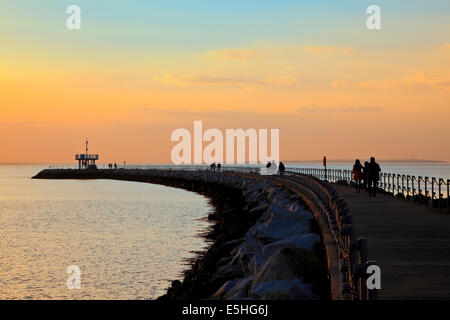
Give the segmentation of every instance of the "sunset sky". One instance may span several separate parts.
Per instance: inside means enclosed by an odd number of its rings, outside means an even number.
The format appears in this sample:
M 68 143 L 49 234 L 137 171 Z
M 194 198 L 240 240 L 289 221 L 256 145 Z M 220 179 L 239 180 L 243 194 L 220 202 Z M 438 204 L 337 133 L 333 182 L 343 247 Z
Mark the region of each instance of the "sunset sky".
M 280 154 L 282 159 L 295 160 L 351 158 L 375 156 L 380 159 L 398 159 L 411 158 L 450 161 L 450 0 L 331 1 L 255 0 L 200 1 L 196 0 L 120 1 L 77 0 L 63 1 L 13 0 L 0 2 L 0 163 L 74 163 L 74 153 L 83 151 L 84 139 L 89 136 L 90 151 L 100 154 L 100 162 L 169 163 L 171 150 L 175 143 L 170 141 L 170 133 L 177 128 L 193 129 L 193 120 L 202 120 L 205 128 L 275 128 L 280 129 Z M 371 3 L 381 6 L 382 30 L 370 32 L 366 27 L 366 9 Z M 81 30 L 68 30 L 66 8 L 72 4 L 79 5 L 82 13 Z

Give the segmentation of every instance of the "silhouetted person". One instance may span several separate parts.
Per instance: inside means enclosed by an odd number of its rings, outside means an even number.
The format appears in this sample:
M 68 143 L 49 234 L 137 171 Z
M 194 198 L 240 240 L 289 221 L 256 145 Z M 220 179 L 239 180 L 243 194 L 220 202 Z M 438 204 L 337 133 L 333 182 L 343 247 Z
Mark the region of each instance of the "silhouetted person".
M 279 164 L 279 168 L 278 166 L 280 172 L 280 176 L 283 176 L 285 171 L 285 167 L 283 163 L 284 162 L 280 162 Z
M 221 165 L 219 162 L 217 165 L 217 170 L 219 173 L 221 169 Z
M 365 161 L 364 166 L 362 170 L 363 187 L 364 187 L 365 192 L 368 192 L 368 178 L 369 162 Z
M 266 163 L 266 168 L 270 168 L 271 167 L 271 163 L 269 160 L 267 164 Z
M 375 162 L 375 158 L 371 156 L 370 162 L 368 166 L 368 187 L 369 197 L 371 196 L 375 197 L 376 195 L 377 186 L 379 179 L 379 174 L 381 170 L 379 164 Z
M 356 192 L 360 193 L 361 188 L 362 170 L 363 168 L 361 164 L 359 159 L 356 159 L 355 163 L 352 170 L 353 179 L 355 182 Z
M 117 164 L 115 163 L 114 165 L 114 169 L 117 169 Z

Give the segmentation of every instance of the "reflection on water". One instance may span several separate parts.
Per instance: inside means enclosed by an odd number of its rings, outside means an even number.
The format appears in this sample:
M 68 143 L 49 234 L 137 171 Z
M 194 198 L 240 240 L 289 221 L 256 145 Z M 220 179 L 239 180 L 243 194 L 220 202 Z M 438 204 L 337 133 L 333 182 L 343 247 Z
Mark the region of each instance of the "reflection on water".
M 205 197 L 182 190 L 144 183 L 104 180 L 81 181 L 77 180 L 34 180 L 28 179 L 40 170 L 40 166 L 10 166 L 0 165 L 0 299 L 134 299 L 155 298 L 163 294 L 172 280 L 181 278 L 181 272 L 185 269 L 184 260 L 193 256 L 191 252 L 204 248 L 206 243 L 199 235 L 207 226 L 203 218 L 212 210 Z M 65 272 L 69 265 L 78 265 L 81 269 L 81 290 L 69 290 L 65 284 L 69 275 Z

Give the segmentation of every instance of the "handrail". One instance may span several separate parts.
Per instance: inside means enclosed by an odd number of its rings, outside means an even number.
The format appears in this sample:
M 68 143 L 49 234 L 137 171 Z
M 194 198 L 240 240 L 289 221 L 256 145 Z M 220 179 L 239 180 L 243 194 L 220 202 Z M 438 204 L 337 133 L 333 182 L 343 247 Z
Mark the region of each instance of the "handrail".
M 430 206 L 434 209 L 445 210 L 450 214 L 450 179 L 417 176 L 401 174 L 381 172 L 379 177 L 378 189 L 383 192 L 391 195 L 411 201 Z M 351 170 L 345 169 L 332 169 L 310 168 L 298 168 L 288 167 L 287 170 L 297 173 L 313 176 L 319 179 L 331 182 L 340 183 L 344 182 L 349 184 L 353 183 Z
M 337 193 L 330 184 L 314 176 L 287 171 L 284 176 L 289 178 L 310 190 L 316 195 L 309 200 L 317 199 L 316 206 L 327 219 L 332 237 L 336 245 L 340 261 L 340 270 L 342 274 L 343 286 L 343 294 L 352 299 L 357 300 L 375 300 L 377 297 L 376 289 L 370 290 L 366 286 L 367 275 L 366 270 L 370 266 L 377 263 L 372 260 L 368 260 L 368 251 L 367 239 L 363 238 L 356 239 L 353 223 L 353 219 L 344 201 L 338 198 Z

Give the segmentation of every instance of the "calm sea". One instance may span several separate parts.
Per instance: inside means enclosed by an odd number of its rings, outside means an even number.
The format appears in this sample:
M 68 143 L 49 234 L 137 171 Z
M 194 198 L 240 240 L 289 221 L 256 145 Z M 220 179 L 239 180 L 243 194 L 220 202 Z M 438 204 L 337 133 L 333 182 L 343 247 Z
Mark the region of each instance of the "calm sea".
M 193 251 L 201 250 L 208 244 L 198 235 L 209 226 L 205 219 L 212 209 L 205 197 L 183 190 L 144 183 L 104 180 L 81 181 L 77 180 L 35 180 L 29 179 L 45 166 L 11 165 L 0 165 L 0 299 L 153 299 L 163 294 L 172 280 L 180 279 L 182 271 L 187 268 L 185 260 L 194 256 Z M 81 271 L 81 289 L 68 290 L 66 282 L 69 276 L 66 272 L 69 265 L 78 265 Z

